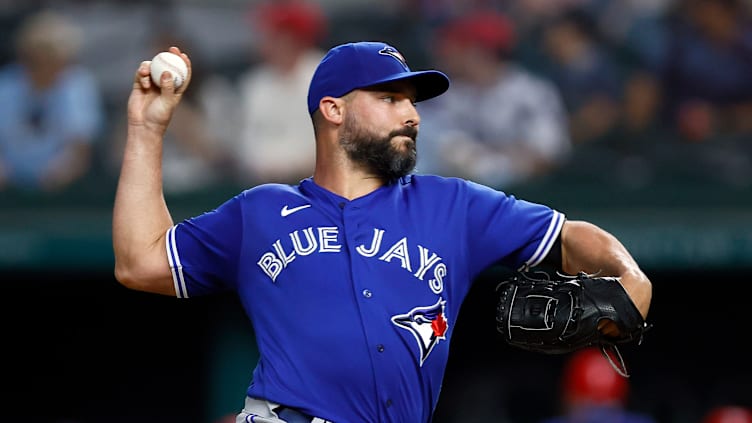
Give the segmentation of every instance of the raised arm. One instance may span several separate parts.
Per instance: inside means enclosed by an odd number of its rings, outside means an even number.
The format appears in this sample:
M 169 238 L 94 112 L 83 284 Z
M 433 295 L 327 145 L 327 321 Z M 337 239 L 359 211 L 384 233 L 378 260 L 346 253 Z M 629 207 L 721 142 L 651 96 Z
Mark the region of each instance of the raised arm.
M 611 234 L 593 224 L 581 221 L 566 221 L 563 227 L 561 235 L 562 245 L 562 270 L 569 274 L 575 274 L 581 271 L 588 273 L 598 273 L 598 276 L 619 276 L 621 283 L 640 312 L 646 319 L 652 297 L 652 284 L 622 243 Z
M 173 113 L 189 84 L 191 76 L 191 60 L 176 47 L 171 47 L 170 51 L 181 56 L 188 66 L 188 76 L 179 89 L 175 90 L 172 77 L 166 71 L 161 77 L 161 89 L 150 80 L 150 61 L 142 62 L 134 76 L 133 87 L 128 102 L 128 118 L 127 139 L 114 203 L 113 218 L 113 245 L 115 257 L 115 277 L 123 285 L 132 289 L 168 295 L 175 294 L 165 246 L 165 233 L 174 224 L 164 198 L 162 186 L 162 149 L 163 138 Z

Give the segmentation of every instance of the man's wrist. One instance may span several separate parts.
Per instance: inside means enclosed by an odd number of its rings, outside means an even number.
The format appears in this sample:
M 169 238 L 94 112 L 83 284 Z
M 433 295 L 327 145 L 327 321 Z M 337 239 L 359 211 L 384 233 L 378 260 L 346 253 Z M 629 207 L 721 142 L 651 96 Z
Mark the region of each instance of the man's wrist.
M 166 132 L 167 127 L 159 125 L 137 124 L 133 124 L 129 123 L 127 129 L 127 134 L 129 139 L 133 138 L 147 140 L 162 140 Z

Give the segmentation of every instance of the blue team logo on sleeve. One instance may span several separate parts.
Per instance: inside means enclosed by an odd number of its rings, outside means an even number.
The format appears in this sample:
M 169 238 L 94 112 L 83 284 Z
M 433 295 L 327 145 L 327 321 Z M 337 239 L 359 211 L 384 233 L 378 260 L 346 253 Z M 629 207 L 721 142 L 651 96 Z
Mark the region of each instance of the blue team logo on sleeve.
M 397 315 L 393 316 L 391 320 L 394 324 L 403 329 L 410 331 L 418 343 L 420 349 L 421 355 L 420 365 L 422 365 L 436 344 L 441 340 L 446 340 L 445 335 L 448 328 L 448 324 L 444 312 L 446 301 L 440 297 L 436 304 L 426 307 L 417 307 L 405 314 Z

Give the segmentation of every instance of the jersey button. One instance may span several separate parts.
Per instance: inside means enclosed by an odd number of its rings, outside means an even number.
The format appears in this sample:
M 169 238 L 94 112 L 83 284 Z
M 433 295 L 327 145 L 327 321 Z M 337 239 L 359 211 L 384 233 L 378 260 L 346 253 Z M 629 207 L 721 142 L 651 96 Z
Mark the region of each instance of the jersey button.
M 362 292 L 362 295 L 366 298 L 371 298 L 372 296 L 372 292 L 370 290 L 366 289 L 365 288 Z
M 385 348 L 384 347 L 382 344 L 378 344 L 377 347 L 377 351 L 379 352 L 383 352 Z
M 391 399 L 387 399 L 385 402 L 385 406 L 388 408 L 392 406 L 392 401 Z

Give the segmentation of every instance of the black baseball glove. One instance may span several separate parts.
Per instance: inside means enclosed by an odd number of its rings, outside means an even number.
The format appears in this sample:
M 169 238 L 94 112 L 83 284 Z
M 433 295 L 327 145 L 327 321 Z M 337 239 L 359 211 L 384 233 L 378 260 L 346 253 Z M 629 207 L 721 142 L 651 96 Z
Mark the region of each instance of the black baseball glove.
M 563 354 L 591 346 L 599 346 L 616 370 L 624 376 L 628 376 L 622 357 L 616 345 L 622 343 L 641 342 L 644 332 L 650 328 L 616 277 L 596 277 L 582 272 L 575 276 L 560 276 L 559 280 L 548 277 L 535 278 L 529 274 L 520 273 L 500 283 L 495 290 L 499 296 L 496 315 L 497 329 L 510 345 L 524 349 L 549 354 Z M 621 332 L 618 337 L 606 336 L 599 331 L 598 326 L 603 319 L 611 319 Z

